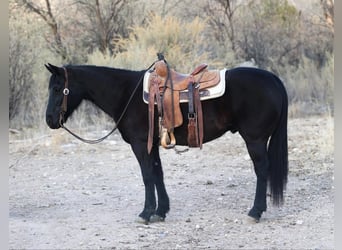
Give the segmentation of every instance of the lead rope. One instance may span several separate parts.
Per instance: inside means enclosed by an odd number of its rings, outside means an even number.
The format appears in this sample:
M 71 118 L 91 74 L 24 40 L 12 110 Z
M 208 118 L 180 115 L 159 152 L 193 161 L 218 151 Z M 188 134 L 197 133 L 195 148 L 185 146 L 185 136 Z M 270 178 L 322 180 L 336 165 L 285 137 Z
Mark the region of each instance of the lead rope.
M 68 77 L 66 68 L 64 68 L 66 81 L 65 82 L 65 87 L 63 91 L 64 96 L 62 106 L 62 110 L 60 114 L 60 126 L 76 138 L 80 140 L 85 143 L 92 144 L 96 144 L 101 142 L 111 135 L 118 127 L 118 126 L 124 115 L 127 110 L 127 109 L 143 79 L 144 75 L 144 73 L 141 77 L 138 82 L 121 114 L 114 127 L 109 133 L 101 138 L 93 140 L 89 139 L 85 139 L 76 134 L 66 127 L 64 125 L 64 115 L 67 110 L 67 95 L 69 94 L 68 83 Z M 146 71 L 150 69 L 155 63 L 154 61 L 147 69 Z

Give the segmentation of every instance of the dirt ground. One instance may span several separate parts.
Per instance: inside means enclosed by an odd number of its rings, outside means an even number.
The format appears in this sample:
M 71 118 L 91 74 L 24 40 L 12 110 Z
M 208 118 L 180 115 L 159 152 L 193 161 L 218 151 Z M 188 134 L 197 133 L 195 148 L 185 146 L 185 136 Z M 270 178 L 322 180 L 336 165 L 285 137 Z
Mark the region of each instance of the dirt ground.
M 94 145 L 84 144 L 61 130 L 50 131 L 45 135 L 29 139 L 22 139 L 22 135 L 10 133 L 9 219 L 10 249 L 203 249 L 334 249 L 333 124 L 332 118 L 320 117 L 311 118 L 293 119 L 289 120 L 289 161 L 290 171 L 284 206 L 277 208 L 270 204 L 259 223 L 251 223 L 246 215 L 253 202 L 256 178 L 243 141 L 240 136 L 229 132 L 222 137 L 203 146 L 203 150 L 193 149 L 181 154 L 173 150 L 160 149 L 166 185 L 172 207 L 164 222 L 147 225 L 140 224 L 135 221 L 143 207 L 144 197 L 144 188 L 138 164 L 128 144 L 124 143 L 119 134 L 115 134 L 100 144 Z M 99 135 L 88 132 L 85 137 L 95 137 Z

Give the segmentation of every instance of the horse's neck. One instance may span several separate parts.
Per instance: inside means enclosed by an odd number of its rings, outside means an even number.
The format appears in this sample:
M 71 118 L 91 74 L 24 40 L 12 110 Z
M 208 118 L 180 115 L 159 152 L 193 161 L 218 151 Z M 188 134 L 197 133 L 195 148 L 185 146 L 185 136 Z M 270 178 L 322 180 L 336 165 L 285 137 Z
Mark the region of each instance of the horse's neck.
M 137 72 L 118 69 L 114 69 L 104 68 L 99 67 L 94 70 L 87 76 L 86 74 L 84 75 L 85 79 L 84 85 L 86 93 L 84 99 L 89 100 L 105 112 L 115 119 L 121 115 L 118 113 L 122 112 L 123 108 L 129 97 L 126 97 L 125 93 L 130 93 L 132 89 L 138 82 L 138 76 Z

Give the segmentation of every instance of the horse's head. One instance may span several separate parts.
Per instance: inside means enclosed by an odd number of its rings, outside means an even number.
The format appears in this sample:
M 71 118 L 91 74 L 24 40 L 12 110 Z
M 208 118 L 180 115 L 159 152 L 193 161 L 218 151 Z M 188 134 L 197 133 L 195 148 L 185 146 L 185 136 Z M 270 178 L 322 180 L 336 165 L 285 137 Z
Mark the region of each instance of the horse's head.
M 70 69 L 59 67 L 50 64 L 44 65 L 52 75 L 51 76 L 49 82 L 49 95 L 47 107 L 46 112 L 46 122 L 51 129 L 57 129 L 61 127 L 61 124 L 63 124 L 77 107 L 82 100 L 82 93 L 79 88 L 76 88 L 76 85 L 72 78 L 73 78 L 69 71 Z

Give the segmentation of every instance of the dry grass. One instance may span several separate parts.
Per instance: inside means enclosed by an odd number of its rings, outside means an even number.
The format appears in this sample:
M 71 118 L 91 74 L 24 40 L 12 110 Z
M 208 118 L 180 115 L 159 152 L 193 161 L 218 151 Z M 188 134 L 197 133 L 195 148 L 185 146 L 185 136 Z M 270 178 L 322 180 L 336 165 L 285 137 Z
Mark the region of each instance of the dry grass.
M 303 62 L 297 69 L 286 68 L 283 70 L 283 77 L 287 90 L 290 102 L 289 109 L 289 117 L 301 117 L 311 115 L 325 115 L 329 116 L 334 114 L 334 62 L 333 55 L 330 55 L 325 65 L 323 65 L 318 71 L 315 62 L 303 57 Z
M 320 132 L 321 137 L 318 139 L 317 144 L 320 145 L 321 145 L 322 153 L 323 153 L 327 155 L 333 154 L 334 150 L 334 118 L 330 115 L 328 114 L 324 116 L 325 120 L 324 118 L 325 121 Z

